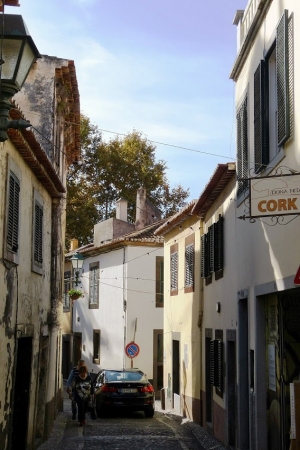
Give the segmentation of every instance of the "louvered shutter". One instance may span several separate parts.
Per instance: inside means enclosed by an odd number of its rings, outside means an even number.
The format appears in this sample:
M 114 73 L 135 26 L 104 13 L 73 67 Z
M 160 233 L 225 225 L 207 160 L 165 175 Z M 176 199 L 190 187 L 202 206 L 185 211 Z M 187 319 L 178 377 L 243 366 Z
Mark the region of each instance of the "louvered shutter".
M 43 247 L 43 209 L 36 201 L 35 208 L 35 222 L 34 227 L 35 225 L 34 234 L 34 260 L 35 264 L 41 266 L 43 262 L 43 255 L 42 251 Z
M 186 247 L 185 252 L 185 285 L 186 287 L 191 286 L 193 286 L 194 282 L 194 246 L 195 245 L 191 244 Z
M 266 105 L 265 66 L 265 62 L 261 61 L 259 65 L 254 74 L 254 142 L 255 164 L 255 173 L 259 173 L 269 162 L 269 151 L 267 143 L 266 120 Z
M 171 291 L 177 291 L 178 289 L 178 253 L 176 252 L 172 254 L 171 255 Z
M 214 271 L 216 272 L 222 269 L 223 269 L 224 263 L 224 219 L 220 214 L 218 222 L 215 223 L 214 234 L 215 245 L 214 252 L 215 250 L 214 261 Z
M 7 236 L 7 245 L 9 249 L 13 252 L 18 252 L 18 245 L 19 223 L 19 200 L 20 184 L 18 179 L 11 173 L 9 181 L 9 188 L 8 211 Z
M 247 100 L 247 96 L 246 96 L 237 113 L 237 165 L 238 187 L 238 197 L 248 186 L 248 181 L 240 180 L 248 177 L 248 127 Z
M 205 235 L 202 235 L 201 238 L 201 278 L 205 278 Z
M 94 263 L 90 265 L 89 272 L 89 303 L 93 305 L 99 304 L 98 303 L 98 298 L 99 294 L 98 291 L 99 281 L 98 283 L 99 275 L 99 265 L 98 263 Z
M 211 340 L 210 345 L 210 383 L 215 386 L 217 383 L 217 377 L 218 363 L 217 365 L 218 350 L 217 341 L 215 340 Z
M 224 392 L 223 391 L 223 343 L 220 339 L 216 341 L 217 355 L 216 361 L 217 363 L 217 371 L 215 381 L 216 379 L 216 388 L 219 389 L 220 393 Z
M 214 225 L 212 225 L 208 230 L 209 251 L 209 272 L 210 274 L 214 272 Z
M 288 12 L 286 9 L 281 18 L 276 31 L 276 65 L 277 87 L 277 98 L 278 112 L 277 119 L 278 141 L 278 146 L 282 146 L 286 142 L 290 135 L 289 107 L 288 82 L 289 73 L 288 62 Z

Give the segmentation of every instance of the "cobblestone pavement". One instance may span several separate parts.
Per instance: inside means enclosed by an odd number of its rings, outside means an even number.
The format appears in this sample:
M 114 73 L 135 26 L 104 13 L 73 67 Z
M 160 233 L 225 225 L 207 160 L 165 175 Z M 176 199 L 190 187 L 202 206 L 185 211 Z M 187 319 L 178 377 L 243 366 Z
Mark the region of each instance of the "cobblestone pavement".
M 123 450 L 217 450 L 229 450 L 207 434 L 203 428 L 175 414 L 171 411 L 164 411 L 160 409 L 160 402 L 156 401 L 156 411 L 153 418 L 146 418 L 143 413 L 126 414 L 110 416 L 92 421 L 87 413 L 87 424 L 83 427 L 78 427 L 78 422 L 71 419 L 71 402 L 65 395 L 64 402 L 64 411 L 58 414 L 51 434 L 48 440 L 40 446 L 38 450 L 94 450 L 98 449 Z

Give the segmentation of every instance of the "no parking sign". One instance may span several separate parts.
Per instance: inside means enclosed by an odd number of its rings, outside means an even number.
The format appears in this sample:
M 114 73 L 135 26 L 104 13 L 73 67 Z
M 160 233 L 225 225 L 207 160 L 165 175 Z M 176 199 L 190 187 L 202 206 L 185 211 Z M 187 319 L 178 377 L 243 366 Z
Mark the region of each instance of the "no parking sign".
M 138 345 L 133 341 L 126 345 L 125 350 L 126 355 L 130 358 L 133 358 L 139 355 L 140 349 Z

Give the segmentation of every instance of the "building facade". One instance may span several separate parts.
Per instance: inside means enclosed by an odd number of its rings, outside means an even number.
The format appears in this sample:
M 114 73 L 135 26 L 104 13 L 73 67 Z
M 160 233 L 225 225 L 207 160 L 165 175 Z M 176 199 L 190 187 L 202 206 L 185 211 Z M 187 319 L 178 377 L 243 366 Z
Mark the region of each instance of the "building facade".
M 83 268 L 79 278 L 78 286 L 85 296 L 73 302 L 68 299 L 67 288 L 75 283 L 69 260 L 74 251 L 66 255 L 65 278 L 66 287 L 66 298 L 64 310 L 65 326 L 63 340 L 65 348 L 63 366 L 68 367 L 64 361 L 70 357 L 72 366 L 81 358 L 86 361 L 89 371 L 93 374 L 97 374 L 101 368 L 110 368 L 137 367 L 144 371 L 153 384 L 158 396 L 162 387 L 163 359 L 163 240 L 154 235 L 154 231 L 163 222 L 153 218 L 159 215 L 147 201 L 145 189 L 139 189 L 137 196 L 137 214 L 135 224 L 127 222 L 127 201 L 121 199 L 117 202 L 116 217 L 105 220 L 94 227 L 94 240 L 93 244 L 77 249 L 84 258 Z M 136 343 L 140 351 L 131 358 L 126 352 L 126 346 L 132 342 Z M 70 319 L 71 326 L 67 325 Z
M 7 132 L 9 139 L 1 145 L 0 160 L 1 179 L 0 198 L 0 220 L 2 232 L 0 236 L 0 270 L 1 274 L 0 315 L 0 350 L 2 364 L 0 394 L 0 447 L 5 450 L 16 449 L 25 450 L 34 449 L 48 437 L 58 410 L 62 406 L 61 345 L 60 319 L 62 312 L 62 292 L 65 222 L 66 172 L 70 162 L 79 157 L 79 97 L 74 62 L 45 56 L 35 63 L 23 88 L 13 99 L 15 106 L 10 113 L 11 120 L 23 118 L 32 122 L 33 128 L 20 131 L 11 128 Z M 59 109 L 58 90 L 68 99 L 68 109 Z M 62 125 L 72 117 L 72 125 Z M 61 126 L 58 132 L 58 122 Z

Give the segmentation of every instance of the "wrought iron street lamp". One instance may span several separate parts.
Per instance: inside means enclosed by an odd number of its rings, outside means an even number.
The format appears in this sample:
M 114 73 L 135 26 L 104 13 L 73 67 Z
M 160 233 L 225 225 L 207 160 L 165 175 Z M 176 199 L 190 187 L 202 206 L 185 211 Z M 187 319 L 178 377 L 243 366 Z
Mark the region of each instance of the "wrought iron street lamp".
M 0 21 L 0 70 L 1 74 L 0 95 L 0 142 L 4 142 L 8 138 L 6 132 L 8 128 L 26 128 L 30 126 L 30 123 L 23 120 L 9 120 L 9 110 L 13 107 L 9 100 L 17 92 L 21 89 L 33 64 L 37 58 L 41 57 L 33 41 L 23 20 L 21 15 L 4 14 Z
M 72 263 L 72 267 L 74 271 L 75 277 L 75 285 L 78 286 L 79 281 L 80 270 L 81 270 L 83 266 L 84 258 L 80 253 L 76 252 L 70 259 L 71 263 Z

